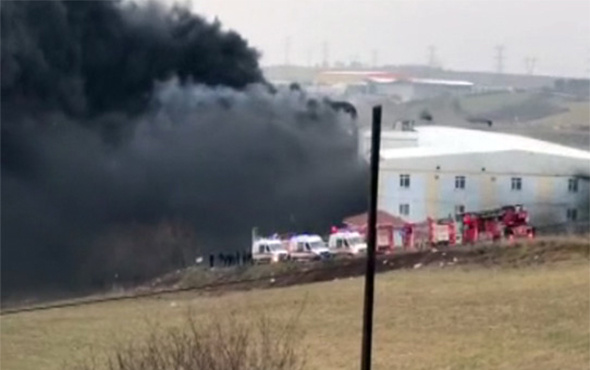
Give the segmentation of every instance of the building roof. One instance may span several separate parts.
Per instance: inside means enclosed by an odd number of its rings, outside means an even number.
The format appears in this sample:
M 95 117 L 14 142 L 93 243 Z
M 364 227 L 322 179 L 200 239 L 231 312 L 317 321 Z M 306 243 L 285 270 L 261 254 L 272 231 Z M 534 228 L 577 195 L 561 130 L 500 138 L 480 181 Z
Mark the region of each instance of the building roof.
M 515 150 L 536 153 L 580 159 L 590 160 L 590 152 L 517 135 L 459 128 L 438 126 L 431 127 L 416 127 L 415 129 L 418 133 L 418 147 L 381 150 L 381 159 L 424 157 L 471 153 L 498 152 Z
M 398 82 L 404 82 L 418 84 L 437 85 L 470 87 L 475 85 L 472 82 L 459 80 L 428 79 L 420 78 L 415 78 L 385 71 L 372 71 L 337 70 L 333 71 L 325 71 L 320 73 L 319 75 L 336 75 L 357 76 L 367 81 L 377 84 L 388 84 Z
M 380 76 L 371 76 L 367 78 L 367 80 L 373 83 L 382 84 L 386 84 L 393 83 L 399 81 L 400 81 L 400 79 L 396 77 Z
M 411 80 L 413 83 L 422 84 L 438 85 L 455 86 L 459 86 L 470 87 L 474 86 L 474 83 L 467 81 L 457 80 L 453 80 L 431 79 L 413 79 Z
M 401 226 L 405 225 L 406 221 L 400 217 L 395 216 L 389 213 L 382 210 L 377 210 L 377 224 L 388 224 L 396 226 Z M 351 227 L 355 227 L 362 228 L 366 226 L 368 222 L 368 213 L 364 213 L 348 217 L 342 221 L 343 223 Z
M 380 76 L 385 77 L 394 77 L 398 75 L 389 72 L 383 71 L 368 71 L 340 70 L 336 70 L 334 71 L 326 71 L 320 72 L 320 75 L 351 75 L 368 76 L 372 76 L 376 77 Z
M 321 237 L 319 235 L 311 234 L 302 234 L 298 235 L 292 236 L 290 240 L 296 242 L 301 242 L 306 243 L 304 242 L 310 243 L 319 241 L 323 241 Z
M 413 84 L 424 85 L 436 85 L 440 86 L 461 87 L 473 87 L 474 83 L 468 81 L 454 80 L 429 79 L 415 78 L 409 78 L 397 75 L 381 74 L 377 75 L 371 74 L 365 78 L 366 80 L 376 84 L 389 84 L 397 82 Z
M 471 87 L 475 85 L 471 82 L 467 81 L 455 80 L 425 79 L 419 78 L 409 78 L 401 76 L 389 74 L 369 74 L 365 79 L 373 83 L 378 84 L 389 84 L 397 82 L 401 82 L 406 83 L 424 85 L 437 85 L 441 86 L 464 87 Z

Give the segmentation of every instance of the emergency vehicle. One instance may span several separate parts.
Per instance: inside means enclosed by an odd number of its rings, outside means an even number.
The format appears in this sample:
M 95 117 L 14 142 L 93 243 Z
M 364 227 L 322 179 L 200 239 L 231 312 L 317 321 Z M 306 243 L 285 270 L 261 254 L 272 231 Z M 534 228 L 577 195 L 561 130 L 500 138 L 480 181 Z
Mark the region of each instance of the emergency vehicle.
M 362 235 L 358 232 L 345 229 L 344 230 L 340 230 L 333 228 L 328 240 L 328 247 L 333 254 L 341 255 L 353 256 L 366 253 L 367 249 L 367 245 Z
M 472 244 L 483 241 L 499 241 L 503 239 L 513 240 L 515 238 L 534 238 L 535 229 L 529 223 L 529 217 L 528 212 L 522 204 L 516 204 L 479 212 L 470 212 L 462 214 L 459 217 L 461 223 L 463 242 L 465 244 Z
M 252 245 L 252 258 L 254 263 L 275 263 L 285 261 L 289 259 L 289 254 L 286 248 L 285 249 L 281 240 L 277 238 L 259 238 L 254 241 Z
M 332 258 L 332 254 L 321 237 L 313 234 L 301 234 L 293 236 L 284 243 L 289 254 L 291 260 L 298 261 L 321 260 Z

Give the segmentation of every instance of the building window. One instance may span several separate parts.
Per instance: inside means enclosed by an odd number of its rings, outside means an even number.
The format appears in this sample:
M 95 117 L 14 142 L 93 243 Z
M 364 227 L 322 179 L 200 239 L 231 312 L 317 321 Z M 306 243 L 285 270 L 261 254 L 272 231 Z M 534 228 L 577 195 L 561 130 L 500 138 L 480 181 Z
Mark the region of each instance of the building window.
M 465 189 L 465 176 L 456 176 L 455 179 L 455 189 Z
M 400 204 L 399 207 L 399 213 L 400 215 L 404 215 L 406 216 L 410 214 L 410 205 L 408 204 Z
M 522 179 L 519 177 L 515 177 L 511 178 L 511 189 L 515 191 L 519 191 L 522 190 Z
M 409 188 L 410 186 L 410 175 L 406 174 L 402 174 L 401 176 L 400 174 L 400 187 L 403 188 Z
M 569 180 L 568 178 L 568 192 L 573 193 L 577 193 L 578 191 L 578 179 L 574 178 L 570 178 Z
M 465 206 L 463 205 L 456 205 L 455 208 L 455 215 L 462 214 L 465 212 Z
M 577 219 L 578 214 L 577 213 L 577 209 L 573 208 L 575 209 L 567 209 L 567 214 L 566 212 L 567 220 L 570 221 L 576 221 Z

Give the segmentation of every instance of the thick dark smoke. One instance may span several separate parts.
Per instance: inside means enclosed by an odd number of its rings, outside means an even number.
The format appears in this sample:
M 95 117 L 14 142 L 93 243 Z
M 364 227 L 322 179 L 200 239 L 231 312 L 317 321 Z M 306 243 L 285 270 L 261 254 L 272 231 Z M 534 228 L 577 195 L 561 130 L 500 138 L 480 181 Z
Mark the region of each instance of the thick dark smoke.
M 355 128 L 346 106 L 308 99 L 302 91 L 275 92 L 268 88 L 258 66 L 257 53 L 236 33 L 222 31 L 218 23 L 210 24 L 180 8 L 169 10 L 153 4 L 138 6 L 105 1 L 23 1 L 2 3 L 2 294 L 46 288 L 76 289 L 105 284 L 115 274 L 123 274 L 122 279 L 143 279 L 187 263 L 165 253 L 179 238 L 166 239 L 156 232 L 165 224 L 184 225 L 183 253 L 248 249 L 250 227 L 258 226 L 267 231 L 323 228 L 364 207 L 365 169 L 357 160 Z
M 222 32 L 220 23 L 210 24 L 180 8 L 168 11 L 153 3 L 141 7 L 109 0 L 103 1 L 24 1 L 2 2 L 2 103 L 10 103 L 9 108 L 25 106 L 27 110 L 58 108 L 68 114 L 76 116 L 96 116 L 112 110 L 130 113 L 141 111 L 150 98 L 155 81 L 177 76 L 182 83 L 191 79 L 207 85 L 219 85 L 241 88 L 251 83 L 263 81 L 257 62 L 257 53 L 235 32 Z

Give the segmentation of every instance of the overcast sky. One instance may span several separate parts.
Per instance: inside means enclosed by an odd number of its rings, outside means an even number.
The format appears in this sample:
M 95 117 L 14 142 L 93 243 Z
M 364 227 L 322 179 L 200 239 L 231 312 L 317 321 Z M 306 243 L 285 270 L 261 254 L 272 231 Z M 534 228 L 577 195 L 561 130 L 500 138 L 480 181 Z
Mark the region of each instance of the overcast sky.
M 425 64 L 428 60 L 428 45 L 435 45 L 438 60 L 444 68 L 458 70 L 492 70 L 496 68 L 495 49 L 496 45 L 504 45 L 504 68 L 506 72 L 525 73 L 525 57 L 536 57 L 535 74 L 586 76 L 590 67 L 590 0 L 312 0 L 192 0 L 192 9 L 212 20 L 216 15 L 225 27 L 236 30 L 263 53 L 262 65 L 284 64 L 287 39 L 290 38 L 289 61 L 294 64 L 314 64 L 322 62 L 322 44 L 326 41 L 330 61 L 349 61 L 356 58 L 365 63 L 372 63 L 375 49 L 378 63 L 399 64 Z

